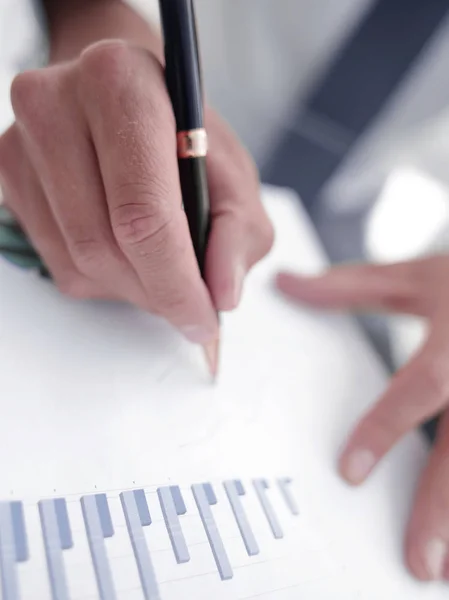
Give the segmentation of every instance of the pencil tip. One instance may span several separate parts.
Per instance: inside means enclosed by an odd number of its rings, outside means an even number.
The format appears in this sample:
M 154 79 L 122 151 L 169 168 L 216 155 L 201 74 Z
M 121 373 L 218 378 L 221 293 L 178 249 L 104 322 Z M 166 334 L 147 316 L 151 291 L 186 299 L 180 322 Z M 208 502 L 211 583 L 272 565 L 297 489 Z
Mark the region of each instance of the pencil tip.
M 203 346 L 206 359 L 211 376 L 215 382 L 218 374 L 219 356 L 219 338 L 210 343 Z

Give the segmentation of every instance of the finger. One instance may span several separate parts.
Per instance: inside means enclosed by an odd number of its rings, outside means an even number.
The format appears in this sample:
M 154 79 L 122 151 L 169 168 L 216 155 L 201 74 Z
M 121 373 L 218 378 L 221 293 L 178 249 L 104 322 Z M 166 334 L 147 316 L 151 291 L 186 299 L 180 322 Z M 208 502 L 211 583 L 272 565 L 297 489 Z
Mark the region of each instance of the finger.
M 98 164 L 86 124 L 77 104 L 76 73 L 72 64 L 67 63 L 35 72 L 22 74 L 14 82 L 12 95 L 15 112 L 29 156 L 39 176 L 55 222 L 63 237 L 68 251 L 77 270 L 107 293 L 108 297 L 117 297 L 117 290 L 125 299 L 136 304 L 142 301 L 143 290 L 137 277 L 116 243 L 112 232 Z
M 414 261 L 389 265 L 364 265 L 337 267 L 318 277 L 305 277 L 284 273 L 279 274 L 277 278 L 277 286 L 287 297 L 300 302 L 328 309 L 366 309 L 397 312 L 419 315 L 428 315 L 433 301 L 429 296 L 427 284 L 423 286 L 427 261 Z
M 241 296 L 244 279 L 249 269 L 269 251 L 273 242 L 273 228 L 263 208 L 260 197 L 260 188 L 258 174 L 253 162 L 226 124 L 215 113 L 210 113 L 207 122 L 210 144 L 208 160 L 208 179 L 211 201 L 212 226 L 206 262 L 206 277 L 216 308 L 221 311 L 232 310 L 238 305 Z
M 349 439 L 340 459 L 340 470 L 343 477 L 350 483 L 356 485 L 363 482 L 386 453 L 407 433 L 429 418 L 439 413 L 446 404 L 449 396 L 449 376 L 447 370 L 447 362 L 449 358 L 449 332 L 446 325 L 436 326 L 422 350 L 402 369 L 394 376 L 386 392 L 372 410 L 362 419 Z
M 218 336 L 218 324 L 214 308 L 206 287 L 201 278 L 190 237 L 186 218 L 182 208 L 177 161 L 175 127 L 161 67 L 145 52 L 132 49 L 120 42 L 108 42 L 89 49 L 83 56 L 83 92 L 84 104 L 96 148 L 105 187 L 112 229 L 119 246 L 134 266 L 146 291 L 149 309 L 153 312 L 165 317 L 186 334 L 193 342 L 206 343 Z
M 419 580 L 449 579 L 449 412 L 447 411 L 442 420 L 439 427 L 436 444 L 430 456 L 428 464 L 420 481 L 415 503 L 409 524 L 406 539 L 406 560 L 411 571 Z
M 82 297 L 102 295 L 102 291 L 94 288 L 91 282 L 78 272 L 67 250 L 65 243 L 49 208 L 48 203 L 24 151 L 18 130 L 14 125 L 0 138 L 0 168 L 2 183 L 4 190 L 6 203 L 16 216 L 52 275 L 59 288 L 65 293 L 72 296 Z

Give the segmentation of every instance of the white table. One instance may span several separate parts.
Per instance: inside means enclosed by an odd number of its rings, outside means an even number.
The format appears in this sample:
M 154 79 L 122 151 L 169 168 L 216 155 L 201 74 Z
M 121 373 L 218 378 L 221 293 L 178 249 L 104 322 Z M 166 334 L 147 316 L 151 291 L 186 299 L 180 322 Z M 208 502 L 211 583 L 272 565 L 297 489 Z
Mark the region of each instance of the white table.
M 403 533 L 417 478 L 426 457 L 425 443 L 417 433 L 409 436 L 385 462 L 368 484 L 358 491 L 348 489 L 336 475 L 334 465 L 344 437 L 361 412 L 379 396 L 387 381 L 377 356 L 351 320 L 336 316 L 324 316 L 289 306 L 272 288 L 272 275 L 279 268 L 295 268 L 314 273 L 325 265 L 325 258 L 311 226 L 297 199 L 290 193 L 267 188 L 264 196 L 278 234 L 272 255 L 254 270 L 247 284 L 242 308 L 224 319 L 222 373 L 218 386 L 210 387 L 198 353 L 161 322 L 124 306 L 73 302 L 59 296 L 49 284 L 0 263 L 0 363 L 2 367 L 0 442 L 2 449 L 0 498 L 24 500 L 31 558 L 17 567 L 23 599 L 50 598 L 36 500 L 62 496 L 67 499 L 75 547 L 62 553 L 72 598 L 95 598 L 95 582 L 79 505 L 79 495 L 107 491 L 116 534 L 105 542 L 119 598 L 143 598 L 118 494 L 125 489 L 144 488 L 154 523 L 144 530 L 163 600 L 183 598 L 260 598 L 272 600 L 376 600 L 380 598 L 437 599 L 447 596 L 442 585 L 418 585 L 404 570 L 401 553 Z M 212 507 L 235 576 L 229 581 L 220 580 L 189 486 L 204 481 L 213 482 L 219 504 Z M 175 564 L 155 491 L 162 485 L 180 484 L 188 512 L 180 520 L 192 555 L 189 564 Z M 290 514 L 275 488 L 268 492 L 286 537 L 274 540 L 250 482 L 259 476 L 271 481 L 280 476 L 293 477 L 292 489 L 301 511 L 297 518 Z M 247 557 L 222 486 L 223 480 L 238 477 L 246 483 L 247 495 L 242 500 L 260 547 L 260 557 Z

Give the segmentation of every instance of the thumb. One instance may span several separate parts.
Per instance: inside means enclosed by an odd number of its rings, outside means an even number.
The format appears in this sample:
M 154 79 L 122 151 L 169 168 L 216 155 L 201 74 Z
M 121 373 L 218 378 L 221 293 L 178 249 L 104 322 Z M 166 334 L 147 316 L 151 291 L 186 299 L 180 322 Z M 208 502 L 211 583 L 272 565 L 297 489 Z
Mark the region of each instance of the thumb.
M 245 276 L 252 267 L 268 253 L 273 243 L 273 227 L 261 203 L 259 176 L 253 160 L 227 125 L 213 112 L 209 110 L 207 120 L 210 144 L 210 152 L 208 158 L 208 181 L 211 198 L 211 207 L 212 223 L 206 262 L 206 278 L 216 308 L 221 311 L 233 310 L 239 303 Z

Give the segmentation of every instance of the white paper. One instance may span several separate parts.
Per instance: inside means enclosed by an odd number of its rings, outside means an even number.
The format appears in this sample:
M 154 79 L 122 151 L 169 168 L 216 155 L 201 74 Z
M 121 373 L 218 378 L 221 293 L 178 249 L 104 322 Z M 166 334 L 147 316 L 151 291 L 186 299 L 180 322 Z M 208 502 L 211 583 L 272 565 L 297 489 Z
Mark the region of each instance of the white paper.
M 150 589 L 157 587 L 160 600 L 194 599 L 345 600 L 390 598 L 437 599 L 446 596 L 441 586 L 420 586 L 407 574 L 402 562 L 402 539 L 413 490 L 427 451 L 418 435 L 411 435 L 386 461 L 363 490 L 349 490 L 335 474 L 336 455 L 350 427 L 382 390 L 387 381 L 376 356 L 350 319 L 317 314 L 291 306 L 273 290 L 272 277 L 279 267 L 315 272 L 325 266 L 325 258 L 295 195 L 268 189 L 265 200 L 278 235 L 273 253 L 249 276 L 242 305 L 236 313 L 224 317 L 221 373 L 217 386 L 209 383 L 200 351 L 188 345 L 162 321 L 121 305 L 73 302 L 60 296 L 52 286 L 5 264 L 0 264 L 1 465 L 0 498 L 23 501 L 30 556 L 27 561 L 14 564 L 20 600 L 48 600 L 51 593 L 37 502 L 42 499 L 65 498 L 73 541 L 72 549 L 51 548 L 56 562 L 62 559 L 67 597 L 73 600 L 101 598 L 80 501 L 81 496 L 90 528 L 97 531 L 94 551 L 97 562 L 107 560 L 114 592 L 102 597 L 128 600 L 157 597 Z M 224 576 L 222 580 L 198 509 L 205 488 L 190 486 L 210 482 L 218 500 L 209 509 L 217 529 L 211 529 Z M 247 494 L 238 498 L 253 536 L 245 544 L 223 482 L 241 480 Z M 168 534 L 165 520 L 174 518 L 174 503 L 162 510 L 157 488 L 179 485 L 186 511 Z M 104 538 L 99 513 L 90 496 L 106 492 L 114 533 Z M 153 522 L 140 528 L 137 497 L 130 491 L 143 489 Z M 262 479 L 271 485 L 265 493 L 277 522 L 270 523 L 259 499 Z M 277 478 L 292 478 L 288 490 L 300 513 L 294 515 L 277 482 Z M 43 504 L 52 523 L 54 505 Z M 177 564 L 174 548 L 183 561 Z M 139 576 L 139 561 L 145 572 Z

